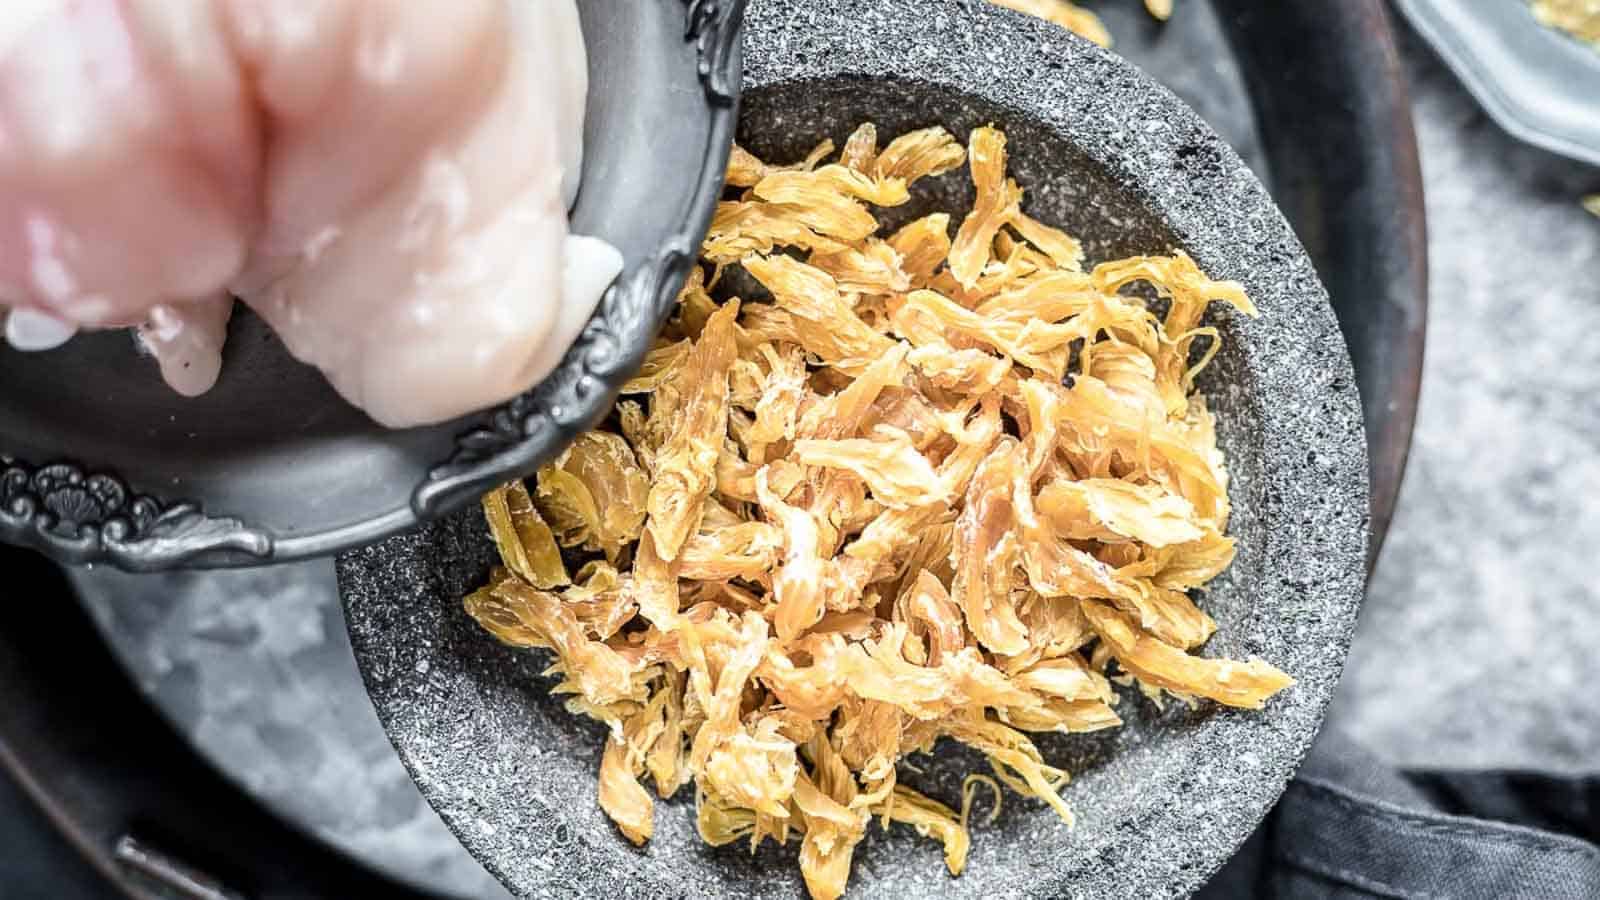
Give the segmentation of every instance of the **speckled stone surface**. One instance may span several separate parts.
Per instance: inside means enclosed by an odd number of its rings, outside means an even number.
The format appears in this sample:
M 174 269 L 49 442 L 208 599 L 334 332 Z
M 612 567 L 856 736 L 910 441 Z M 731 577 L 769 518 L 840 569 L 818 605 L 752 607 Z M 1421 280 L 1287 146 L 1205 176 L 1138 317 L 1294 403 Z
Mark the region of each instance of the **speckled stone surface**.
M 1244 281 L 1265 314 L 1259 322 L 1221 316 L 1227 347 L 1203 385 L 1217 405 L 1232 469 L 1239 561 L 1202 599 L 1221 625 L 1208 654 L 1266 656 L 1300 680 L 1262 714 L 1171 707 L 1165 715 L 1131 695 L 1122 704 L 1129 726 L 1107 735 L 1043 737 L 1040 749 L 1078 774 L 1065 794 L 1081 819 L 1071 832 L 1040 805 L 1012 799 L 996 824 L 976 829 L 967 874 L 953 880 L 942 871 L 937 845 L 903 828 L 873 830 L 857 854 L 851 896 L 1074 897 L 1180 896 L 1200 884 L 1243 838 L 1280 791 L 1315 732 L 1345 656 L 1363 581 L 1366 516 L 1365 463 L 1355 389 L 1331 311 L 1296 241 L 1244 164 L 1185 107 L 1126 64 L 1050 28 L 971 0 L 782 2 L 754 2 L 747 44 L 746 132 L 756 150 L 793 157 L 823 133 L 840 139 L 859 119 L 874 118 L 886 132 L 938 122 L 959 131 L 991 121 L 1008 130 L 1016 175 L 1028 191 L 1030 212 L 1084 234 L 1092 257 L 1182 245 L 1215 276 Z M 694 834 L 687 794 L 658 810 L 655 838 L 642 850 L 621 840 L 592 801 L 602 733 L 549 699 L 540 656 L 502 649 L 467 621 L 458 598 L 481 581 L 494 553 L 474 513 L 345 557 L 339 562 L 352 641 L 381 719 L 421 787 L 465 845 L 518 893 L 529 896 L 801 896 L 792 850 L 705 849 Z M 981 766 L 977 758 L 945 744 L 905 779 L 948 803 L 957 803 L 960 776 Z M 958 199 L 968 189 L 957 174 L 935 190 Z

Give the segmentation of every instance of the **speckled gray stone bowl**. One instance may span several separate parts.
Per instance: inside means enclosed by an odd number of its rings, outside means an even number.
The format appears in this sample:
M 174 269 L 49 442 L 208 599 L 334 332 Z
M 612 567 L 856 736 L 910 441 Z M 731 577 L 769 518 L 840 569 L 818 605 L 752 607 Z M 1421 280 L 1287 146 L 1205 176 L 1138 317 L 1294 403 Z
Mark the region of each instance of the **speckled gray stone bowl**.
M 861 120 L 877 121 L 881 135 L 938 123 L 960 134 L 988 122 L 1003 127 L 1031 214 L 1084 236 L 1092 260 L 1181 246 L 1215 277 L 1241 280 L 1264 313 L 1258 321 L 1217 311 L 1226 346 L 1201 385 L 1215 404 L 1230 465 L 1238 561 L 1200 600 L 1220 625 L 1205 654 L 1264 657 L 1290 672 L 1298 682 L 1259 713 L 1171 704 L 1164 713 L 1131 692 L 1122 699 L 1125 728 L 1094 735 L 1040 737 L 1044 756 L 1076 773 L 1064 795 L 1080 820 L 1070 831 L 1042 804 L 1010 795 L 997 822 L 976 825 L 966 874 L 947 876 L 937 843 L 904 828 L 872 829 L 855 856 L 850 897 L 1165 897 L 1191 893 L 1231 854 L 1277 797 L 1313 738 L 1340 671 L 1362 593 L 1367 523 L 1366 467 L 1360 413 L 1351 367 L 1325 294 L 1299 244 L 1263 189 L 1230 150 L 1179 100 L 1115 57 L 1055 29 L 973 0 L 772 0 L 751 4 L 747 34 L 742 140 L 770 160 L 796 159 L 822 135 L 839 141 Z M 458 599 L 483 580 L 494 554 L 476 511 L 345 556 L 338 564 L 354 646 L 381 720 L 424 793 L 471 851 L 519 895 L 803 897 L 794 848 L 705 848 L 695 835 L 690 791 L 657 809 L 655 839 L 637 850 L 620 837 L 593 802 L 603 731 L 548 698 L 543 656 L 503 649 L 466 619 Z M 982 759 L 947 742 L 901 774 L 906 781 L 955 807 L 963 775 L 985 769 Z M 964 174 L 944 178 L 906 217 L 934 203 L 964 210 L 972 198 Z

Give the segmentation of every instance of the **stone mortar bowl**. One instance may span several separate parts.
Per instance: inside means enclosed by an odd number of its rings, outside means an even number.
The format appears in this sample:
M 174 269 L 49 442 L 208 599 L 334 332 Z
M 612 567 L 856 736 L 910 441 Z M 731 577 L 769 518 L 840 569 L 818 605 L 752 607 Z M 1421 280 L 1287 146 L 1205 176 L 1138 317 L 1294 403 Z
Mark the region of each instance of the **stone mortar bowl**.
M 1205 881 L 1249 834 L 1284 787 L 1313 738 L 1340 673 L 1362 594 L 1367 530 L 1367 471 L 1356 383 L 1330 305 L 1304 252 L 1261 185 L 1227 146 L 1178 99 L 1118 58 L 1055 28 L 974 0 L 818 0 L 752 3 L 745 36 L 746 81 L 740 135 L 743 144 L 770 161 L 797 160 L 823 136 L 841 141 L 859 121 L 875 121 L 882 137 L 937 123 L 960 135 L 988 122 L 1003 127 L 1029 213 L 1083 237 L 1091 261 L 1182 247 L 1213 277 L 1242 281 L 1263 312 L 1257 321 L 1214 308 L 1225 348 L 1203 378 L 1230 465 L 1238 562 L 1199 599 L 1220 625 L 1204 654 L 1266 658 L 1298 680 L 1260 713 L 1169 703 L 1165 712 L 1129 691 L 1119 707 L 1126 727 L 1090 735 L 1039 735 L 1043 755 L 1075 773 L 1064 794 L 1079 819 L 1070 831 L 1042 804 L 1010 794 L 993 824 L 975 819 L 968 868 L 958 879 L 945 873 L 939 844 L 904 827 L 872 828 L 856 854 L 849 890 L 852 897 L 1157 897 L 1186 895 Z M 495 553 L 476 510 L 343 557 L 338 567 L 354 646 L 380 718 L 425 795 L 472 853 L 523 896 L 805 896 L 793 846 L 707 848 L 694 831 L 691 790 L 657 807 L 655 838 L 638 850 L 616 833 L 593 799 L 604 730 L 564 711 L 541 676 L 544 655 L 507 650 L 473 625 L 459 599 L 483 581 Z M 955 808 L 966 773 L 987 770 L 982 758 L 947 741 L 901 778 Z M 931 205 L 965 211 L 971 202 L 970 182 L 963 171 L 944 177 L 899 216 L 916 216 Z

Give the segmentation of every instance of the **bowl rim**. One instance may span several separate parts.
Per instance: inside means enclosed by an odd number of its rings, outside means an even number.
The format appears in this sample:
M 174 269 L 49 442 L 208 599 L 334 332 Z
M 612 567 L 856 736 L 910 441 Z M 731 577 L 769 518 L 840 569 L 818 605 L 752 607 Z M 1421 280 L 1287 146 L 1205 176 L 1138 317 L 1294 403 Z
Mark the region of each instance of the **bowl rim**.
M 1195 725 L 1196 738 L 1252 748 L 1249 754 L 1198 753 L 1150 785 L 1152 792 L 1176 785 L 1180 776 L 1228 785 L 1228 803 L 1218 810 L 1128 809 L 1147 845 L 1102 847 L 1117 860 L 1096 871 L 1082 865 L 1032 871 L 1028 884 L 999 881 L 999 890 L 1049 894 L 1188 894 L 1213 874 L 1255 828 L 1292 776 L 1316 734 L 1342 670 L 1364 590 L 1370 525 L 1366 443 L 1353 369 L 1328 297 L 1300 243 L 1264 188 L 1233 151 L 1180 100 L 1124 60 L 1042 22 L 985 3 L 933 0 L 918 5 L 914 22 L 864 0 L 819 1 L 808 12 L 806 39 L 795 40 L 789 16 L 775 0 L 753 6 L 747 25 L 746 87 L 752 92 L 774 83 L 845 77 L 918 78 L 1030 117 L 1079 148 L 1168 224 L 1177 241 L 1214 277 L 1241 279 L 1266 315 L 1263 320 L 1239 322 L 1236 334 L 1254 349 L 1244 359 L 1246 373 L 1273 402 L 1261 404 L 1262 459 L 1261 594 L 1277 592 L 1270 616 L 1293 660 L 1273 658 L 1300 681 L 1264 714 L 1219 711 Z M 384 555 L 417 535 L 341 557 L 339 575 L 359 661 L 385 727 L 399 726 L 382 697 L 403 694 L 404 669 L 377 669 L 383 637 L 372 633 L 371 608 L 393 601 L 370 590 L 407 566 Z M 483 811 L 443 796 L 433 771 L 400 739 L 395 744 L 427 797 L 472 853 L 516 890 L 531 891 L 553 873 L 511 870 L 488 849 L 492 838 L 478 827 Z M 998 30 L 1018 32 L 1002 54 L 968 53 L 954 69 L 919 52 L 918 28 L 948 28 L 951 42 L 969 47 Z M 1074 84 L 1028 81 L 1019 74 L 1060 67 L 1062 49 L 1069 61 L 1094 70 Z M 1215 164 L 1221 173 L 1205 182 L 1214 193 L 1186 192 L 1171 171 L 1191 164 Z M 649 876 L 620 857 L 608 877 L 618 887 Z M 1007 94 L 1006 80 L 1029 83 L 1030 90 Z M 872 24 L 870 28 L 832 28 L 845 22 Z M 1186 840 L 1198 845 L 1187 852 L 1171 852 Z M 1144 123 L 1164 119 L 1166 128 L 1146 129 Z
M 507 403 L 464 417 L 448 458 L 433 462 L 404 505 L 348 524 L 296 532 L 275 532 L 235 517 L 208 514 L 198 501 L 143 494 L 115 471 L 67 459 L 31 461 L 0 451 L 0 541 L 38 550 L 59 563 L 79 565 L 106 563 L 131 571 L 243 567 L 327 556 L 375 542 L 464 507 L 496 484 L 531 473 L 606 412 L 621 385 L 642 361 L 648 341 L 629 340 L 642 330 L 654 334 L 670 312 L 713 215 L 731 147 L 742 80 L 739 28 L 746 0 L 662 0 L 683 7 L 683 42 L 692 45 L 697 75 L 709 114 L 706 148 L 683 219 L 650 256 L 635 262 L 608 288 L 585 329 L 554 370 L 538 384 Z

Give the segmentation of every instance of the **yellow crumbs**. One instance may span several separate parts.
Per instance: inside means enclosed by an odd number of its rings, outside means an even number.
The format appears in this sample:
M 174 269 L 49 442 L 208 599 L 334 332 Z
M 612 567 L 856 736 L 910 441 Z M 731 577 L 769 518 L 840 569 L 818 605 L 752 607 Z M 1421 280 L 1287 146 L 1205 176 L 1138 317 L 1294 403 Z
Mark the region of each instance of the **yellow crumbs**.
M 1113 42 L 1111 34 L 1097 14 L 1069 0 L 989 0 L 996 5 L 1012 9 L 1059 25 L 1103 47 L 1111 47 Z M 1167 21 L 1173 13 L 1173 0 L 1143 0 L 1147 14 L 1160 21 Z
M 504 563 L 464 607 L 492 635 L 513 646 L 548 649 L 569 709 L 609 725 L 597 800 L 625 837 L 641 845 L 653 835 L 655 801 L 692 785 L 699 834 L 710 844 L 799 841 L 799 866 L 813 898 L 840 897 L 870 822 L 907 825 L 942 843 L 947 870 L 960 875 L 970 846 L 969 814 L 976 788 L 1005 786 L 1074 820 L 1061 792 L 1069 772 L 1045 759 L 1028 732 L 1087 732 L 1121 725 L 1113 680 L 1137 684 L 1148 694 L 1255 709 L 1293 680 L 1267 663 L 1194 656 L 1217 626 L 1188 596 L 1232 563 L 1226 471 L 1206 402 L 1193 383 L 1220 340 L 1201 315 L 1213 300 L 1256 314 L 1238 283 L 1212 281 L 1182 252 L 1109 261 L 1085 270 L 1079 241 L 1023 212 L 1024 189 L 1008 176 L 1006 135 L 990 127 L 974 130 L 965 148 L 940 127 L 904 134 L 882 147 L 872 124 L 792 165 L 772 165 L 736 147 L 727 190 L 672 318 L 603 428 L 583 436 L 527 484 L 513 483 L 483 498 L 486 517 Z M 985 754 L 993 774 L 968 777 L 958 811 L 899 782 L 897 764 L 947 737 Z M 877 211 L 908 204 L 919 181 L 965 168 L 977 196 L 970 212 L 934 212 L 886 232 Z M 1128 288 L 1154 292 L 1166 302 L 1160 316 Z
M 1543 25 L 1566 32 L 1581 40 L 1600 47 L 1600 0 L 1531 0 L 1530 4 L 1534 17 Z

